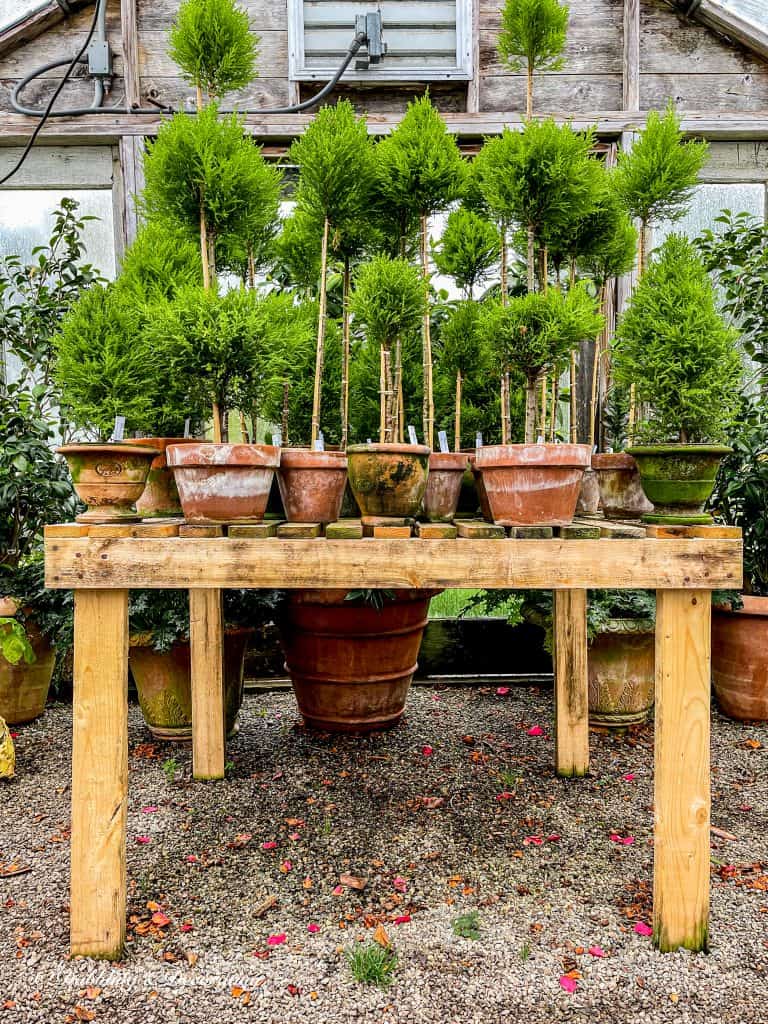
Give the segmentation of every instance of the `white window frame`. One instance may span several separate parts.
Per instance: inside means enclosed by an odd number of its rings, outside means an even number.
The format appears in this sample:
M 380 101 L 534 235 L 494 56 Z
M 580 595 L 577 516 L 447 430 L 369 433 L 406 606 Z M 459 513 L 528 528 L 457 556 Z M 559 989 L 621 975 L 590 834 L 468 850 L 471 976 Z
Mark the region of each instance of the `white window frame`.
M 456 65 L 451 68 L 422 67 L 387 69 L 386 55 L 379 66 L 372 66 L 365 70 L 357 70 L 354 66 L 354 60 L 343 76 L 342 82 L 374 82 L 405 83 L 427 81 L 453 81 L 464 82 L 473 80 L 473 0 L 456 0 Z M 289 78 L 293 81 L 328 81 L 336 72 L 338 65 L 319 68 L 307 68 L 305 62 L 303 8 L 303 0 L 287 0 L 289 57 Z M 376 0 L 370 0 L 370 11 L 375 10 L 378 5 Z M 350 25 L 350 42 L 354 35 L 354 28 Z M 386 41 L 386 23 L 384 23 L 384 36 Z M 416 4 L 420 0 L 411 0 Z

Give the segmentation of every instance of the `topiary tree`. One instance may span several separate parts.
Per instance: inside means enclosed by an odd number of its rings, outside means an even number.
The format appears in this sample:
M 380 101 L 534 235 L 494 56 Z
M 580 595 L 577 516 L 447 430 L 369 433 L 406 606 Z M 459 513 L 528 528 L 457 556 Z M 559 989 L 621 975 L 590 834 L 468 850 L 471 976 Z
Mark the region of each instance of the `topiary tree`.
M 247 14 L 230 0 L 186 0 L 180 6 L 169 33 L 169 56 L 181 69 L 183 78 L 197 89 L 198 111 L 203 105 L 203 91 L 211 98 L 219 97 L 226 92 L 241 89 L 248 85 L 256 75 L 259 38 L 251 31 Z
M 303 134 L 290 146 L 289 159 L 299 166 L 297 206 L 322 224 L 320 268 L 320 284 L 311 443 L 317 439 L 320 423 L 323 364 L 327 309 L 327 276 L 329 241 L 332 229 L 339 229 L 344 223 L 353 223 L 362 217 L 371 192 L 375 173 L 373 149 L 368 136 L 365 119 L 356 117 L 351 103 L 345 100 L 332 107 L 327 105 L 321 109 Z M 348 372 L 343 372 L 344 379 L 348 380 Z
M 736 345 L 737 332 L 726 326 L 717 309 L 714 288 L 694 247 L 684 236 L 671 234 L 665 241 L 638 284 L 617 329 L 614 362 L 614 377 L 620 386 L 636 385 L 637 401 L 649 410 L 646 419 L 635 426 L 640 437 L 651 442 L 677 441 L 685 443 L 723 440 L 737 407 L 742 365 Z
M 687 211 L 699 174 L 707 159 L 708 145 L 705 141 L 685 141 L 674 106 L 671 101 L 662 117 L 657 111 L 649 111 L 646 125 L 629 151 L 620 151 L 614 177 L 616 191 L 630 215 L 640 220 L 640 230 L 638 242 L 638 275 L 644 272 L 648 226 L 662 219 L 677 220 Z
M 410 217 L 417 218 L 420 226 L 420 250 L 425 298 L 422 323 L 423 363 L 423 403 L 422 418 L 425 443 L 432 445 L 434 430 L 434 404 L 429 302 L 428 216 L 448 208 L 462 193 L 466 177 L 466 168 L 454 137 L 449 134 L 442 118 L 432 104 L 429 95 L 411 102 L 403 119 L 395 130 L 377 145 L 378 188 L 384 201 L 405 212 L 406 223 Z
M 171 224 L 152 221 L 142 226 L 135 240 L 123 254 L 118 282 L 118 288 L 127 301 L 143 302 L 172 297 L 178 289 L 185 286 L 202 284 L 202 274 L 199 248 L 184 230 Z
M 392 364 L 392 353 L 398 340 L 416 329 L 424 314 L 426 299 L 421 278 L 417 270 L 407 261 L 382 255 L 361 266 L 357 273 L 351 299 L 351 310 L 355 319 L 364 330 L 369 343 L 378 347 L 380 352 L 380 423 L 379 438 L 382 443 L 396 441 L 398 434 L 399 403 L 396 383 L 402 368 Z
M 452 414 L 454 433 L 454 450 L 461 451 L 462 430 L 473 442 L 477 430 L 486 432 L 490 424 L 483 415 L 482 406 L 492 406 L 494 402 L 492 379 L 493 350 L 479 329 L 482 312 L 482 305 L 468 298 L 455 304 L 441 328 L 436 367 L 437 379 L 446 378 L 446 417 Z
M 507 0 L 501 12 L 501 28 L 497 48 L 502 61 L 514 72 L 519 72 L 525 65 L 527 78 L 526 101 L 526 116 L 530 119 L 533 113 L 533 76 L 535 71 L 558 70 L 564 66 L 562 54 L 565 45 L 568 22 L 569 8 L 555 0 Z
M 465 298 L 474 299 L 474 288 L 497 262 L 500 255 L 501 246 L 498 232 L 493 224 L 479 214 L 464 208 L 460 208 L 449 213 L 439 248 L 434 251 L 434 261 L 440 272 L 454 278 L 457 286 L 464 292 Z
M 297 208 L 283 222 L 275 243 L 273 274 L 283 290 L 297 290 L 306 300 L 317 296 L 320 275 L 322 226 L 304 210 Z

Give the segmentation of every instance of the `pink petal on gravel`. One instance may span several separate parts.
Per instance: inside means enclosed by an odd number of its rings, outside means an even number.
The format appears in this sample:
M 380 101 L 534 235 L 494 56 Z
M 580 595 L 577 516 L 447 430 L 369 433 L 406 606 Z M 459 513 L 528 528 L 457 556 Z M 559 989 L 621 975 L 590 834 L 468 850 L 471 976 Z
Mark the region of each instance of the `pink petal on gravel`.
M 652 936 L 652 928 L 644 922 L 640 921 L 636 923 L 634 931 L 638 934 L 644 936 Z
M 141 810 L 143 814 L 153 813 L 158 811 L 158 806 L 149 805 L 148 806 L 142 807 Z
M 504 791 L 496 796 L 496 801 L 502 801 L 511 799 L 516 795 L 512 792 Z
M 634 836 L 629 836 L 623 837 L 613 832 L 610 836 L 610 840 L 616 844 L 628 846 L 634 844 Z
M 193 926 L 190 922 L 185 922 L 179 926 L 179 931 L 186 933 L 193 931 Z
M 529 836 L 524 838 L 523 843 L 525 845 L 541 846 L 543 843 L 543 838 L 536 836 Z
M 538 725 L 531 728 L 526 732 L 530 736 L 541 736 L 544 734 L 544 730 Z
M 561 838 L 560 834 L 552 833 L 546 837 L 548 842 L 558 842 Z
M 400 877 L 395 877 L 392 884 L 396 891 L 401 893 L 405 893 L 408 887 L 406 880 Z
M 261 844 L 261 848 L 264 850 L 271 850 L 277 848 L 277 842 L 273 841 L 269 841 Z
M 407 923 L 410 923 L 412 917 L 408 914 L 407 914 L 396 917 L 394 920 L 394 924 L 399 925 Z
M 588 953 L 592 956 L 597 958 L 601 958 L 606 957 L 606 953 L 600 945 L 595 945 L 588 948 Z
M 307 927 L 307 931 L 313 934 L 320 932 L 320 926 L 315 923 L 310 923 Z
M 275 946 L 280 945 L 286 942 L 286 936 L 285 932 L 280 934 L 272 935 L 267 938 L 267 946 Z
M 577 990 L 578 986 L 577 980 L 567 975 L 564 975 L 559 978 L 559 985 L 568 993 L 573 993 Z
M 507 695 L 510 691 L 509 687 L 500 686 L 496 690 L 496 694 L 500 696 Z
M 296 832 L 293 832 L 289 834 L 289 839 L 295 841 L 300 839 L 300 833 Z
M 344 894 L 344 887 L 341 885 L 337 885 L 332 891 L 333 896 L 339 896 Z
M 149 844 L 151 841 L 150 837 L 145 835 L 135 836 L 135 841 L 137 844 L 144 845 Z
M 422 754 L 426 757 L 433 755 L 433 747 L 429 745 L 422 746 Z
M 10 731 L 9 734 L 11 739 L 18 739 L 20 735 L 19 732 L 15 731 Z
M 625 781 L 630 781 L 628 782 L 634 781 L 636 777 L 635 774 L 630 772 L 623 775 L 622 774 L 622 779 Z
M 197 863 L 199 858 L 195 855 L 188 855 L 185 860 L 189 863 Z

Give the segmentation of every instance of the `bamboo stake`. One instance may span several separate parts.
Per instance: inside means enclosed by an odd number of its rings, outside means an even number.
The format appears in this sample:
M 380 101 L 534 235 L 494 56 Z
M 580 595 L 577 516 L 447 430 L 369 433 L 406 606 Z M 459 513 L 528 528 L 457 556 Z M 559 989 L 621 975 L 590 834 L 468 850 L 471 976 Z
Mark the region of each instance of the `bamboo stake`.
M 570 439 L 572 443 L 578 443 L 577 405 L 576 394 L 577 372 L 576 355 L 575 350 L 572 350 L 570 356 Z
M 434 421 L 434 401 L 432 371 L 432 356 L 429 299 L 429 262 L 427 238 L 428 228 L 426 215 L 422 214 L 420 219 L 421 227 L 421 254 L 425 293 L 425 311 L 423 317 L 423 417 L 424 443 L 431 447 L 433 443 Z
M 319 433 L 321 406 L 321 390 L 324 356 L 325 327 L 327 296 L 327 264 L 328 260 L 329 220 L 325 216 L 323 229 L 321 255 L 321 271 L 317 339 L 311 430 L 311 443 L 313 447 Z
M 462 388 L 462 375 L 460 370 L 458 370 L 456 376 L 455 420 L 455 434 L 454 447 L 456 452 L 461 451 L 461 410 Z
M 343 336 L 341 394 L 341 433 L 340 444 L 343 451 L 347 447 L 348 439 L 349 399 L 350 334 L 350 311 L 349 306 L 351 279 L 349 255 L 345 255 L 344 259 L 343 282 L 343 312 L 342 316 Z
M 628 420 L 628 442 L 630 446 L 634 443 L 634 438 L 637 412 L 636 407 L 636 386 L 633 382 L 630 386 L 630 400 Z
M 645 268 L 646 256 L 646 241 L 647 223 L 641 220 L 640 228 L 638 234 L 638 245 L 637 276 L 639 280 L 643 273 Z
M 547 375 L 543 374 L 541 378 L 540 430 L 539 431 L 543 439 L 546 439 L 547 410 L 547 402 L 548 384 Z
M 255 289 L 255 263 L 252 245 L 249 245 L 248 250 L 248 284 L 251 289 Z
M 506 381 L 506 374 L 502 373 L 500 379 L 500 401 L 501 423 L 501 443 L 506 445 L 509 441 L 509 426 L 507 420 L 507 404 Z
M 530 120 L 533 114 L 533 67 L 529 60 L 527 65 L 526 88 L 526 117 Z
M 500 261 L 500 274 L 501 302 L 502 306 L 508 305 L 508 257 L 507 234 L 507 228 L 506 221 L 502 219 L 500 227 L 501 244 Z
M 404 409 L 403 377 L 402 368 L 402 345 L 399 335 L 395 342 L 395 380 L 396 402 L 395 431 L 393 439 L 400 443 L 404 443 L 405 416 Z
M 281 425 L 282 441 L 283 446 L 287 445 L 289 440 L 288 436 L 289 422 L 289 401 L 290 385 L 288 380 L 284 380 L 283 385 L 283 399 Z
M 527 232 L 527 289 L 529 293 L 535 291 L 535 271 L 534 232 L 533 225 L 528 225 Z
M 386 421 L 385 396 L 385 366 L 384 345 L 380 346 L 380 418 L 379 439 L 382 444 L 385 440 Z
M 589 445 L 594 449 L 596 430 L 598 384 L 603 346 L 603 340 L 607 335 L 607 323 L 595 338 L 590 403 Z M 599 307 L 601 312 L 605 313 L 606 289 L 606 284 L 604 281 L 599 290 Z
M 550 442 L 554 444 L 556 435 L 557 404 L 559 399 L 559 383 L 557 370 L 554 370 L 553 375 L 551 394 L 550 429 Z

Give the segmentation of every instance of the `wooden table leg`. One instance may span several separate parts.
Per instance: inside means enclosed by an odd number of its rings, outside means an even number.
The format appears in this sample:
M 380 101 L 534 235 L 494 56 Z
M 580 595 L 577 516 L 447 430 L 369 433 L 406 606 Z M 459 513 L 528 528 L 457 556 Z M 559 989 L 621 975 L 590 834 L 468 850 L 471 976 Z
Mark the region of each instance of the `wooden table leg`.
M 697 951 L 708 948 L 710 868 L 710 698 L 711 592 L 694 590 L 657 590 L 656 648 L 654 902 L 654 944 L 664 952 L 682 947 Z
M 555 670 L 556 771 L 558 775 L 566 777 L 584 776 L 589 768 L 588 678 L 587 671 L 587 591 L 579 590 L 554 590 L 553 623 Z
M 190 607 L 190 627 L 192 711 L 193 776 L 196 780 L 224 779 L 225 763 L 225 726 L 223 672 L 223 622 L 221 589 L 193 589 L 189 591 Z
M 127 697 L 128 663 L 128 590 L 77 590 L 74 595 L 75 616 L 72 781 L 70 926 L 72 954 L 117 960 L 122 956 L 126 930 L 126 823 L 128 778 Z

